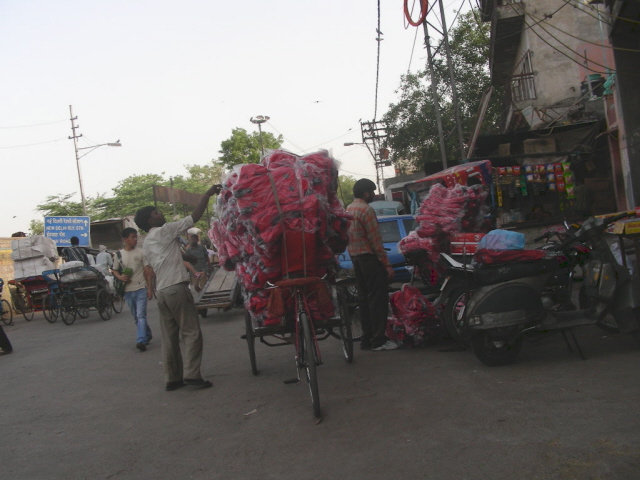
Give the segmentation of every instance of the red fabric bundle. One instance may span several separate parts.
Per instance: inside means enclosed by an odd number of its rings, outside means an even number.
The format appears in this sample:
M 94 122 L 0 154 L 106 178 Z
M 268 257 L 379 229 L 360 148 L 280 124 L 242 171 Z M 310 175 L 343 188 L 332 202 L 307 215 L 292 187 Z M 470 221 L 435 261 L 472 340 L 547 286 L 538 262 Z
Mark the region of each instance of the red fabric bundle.
M 399 243 L 400 252 L 406 255 L 416 251 L 423 251 L 427 254 L 419 258 L 418 271 L 425 282 L 433 285 L 439 282 L 442 271 L 438 261 L 441 252 L 449 252 L 450 238 L 453 234 L 467 232 L 482 233 L 489 230 L 489 224 L 484 220 L 488 213 L 488 207 L 484 204 L 488 193 L 479 185 L 469 187 L 458 185 L 448 188 L 440 184 L 434 184 L 420 206 L 416 219 L 419 223 L 418 228 Z
M 208 234 L 217 249 L 221 265 L 228 270 L 234 270 L 244 288 L 246 305 L 257 325 L 268 325 L 280 322 L 281 318 L 270 317 L 266 311 L 268 296 L 263 293 L 266 282 L 275 282 L 287 273 L 283 252 L 289 252 L 288 262 L 298 271 L 303 262 L 301 249 L 282 249 L 284 231 L 288 241 L 297 238 L 315 236 L 316 249 L 307 256 L 308 275 L 322 276 L 335 265 L 335 254 L 345 251 L 348 240 L 348 228 L 351 217 L 344 209 L 336 196 L 338 169 L 334 161 L 325 150 L 301 157 L 278 149 L 265 156 L 259 164 L 237 165 L 225 179 L 216 209 L 218 220 L 214 222 Z M 334 314 L 332 301 L 325 305 L 311 297 L 308 303 L 315 319 L 328 318 Z
M 390 302 L 393 316 L 389 319 L 387 324 L 386 335 L 393 340 L 402 343 L 410 341 L 416 346 L 422 344 L 430 327 L 438 327 L 438 314 L 437 310 L 426 297 L 423 296 L 418 289 L 406 284 L 398 291 L 391 295 Z

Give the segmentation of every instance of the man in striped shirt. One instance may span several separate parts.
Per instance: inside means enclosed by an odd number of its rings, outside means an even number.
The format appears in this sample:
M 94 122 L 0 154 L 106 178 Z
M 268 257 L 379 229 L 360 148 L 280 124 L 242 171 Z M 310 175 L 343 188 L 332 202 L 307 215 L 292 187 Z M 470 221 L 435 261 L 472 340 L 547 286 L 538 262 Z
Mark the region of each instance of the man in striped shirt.
M 346 209 L 354 218 L 349 227 L 349 236 L 348 251 L 352 259 L 355 273 L 361 324 L 362 328 L 361 349 L 378 351 L 395 349 L 399 346 L 387 338 L 385 334 L 388 312 L 388 280 L 393 278 L 394 272 L 390 265 L 383 245 L 377 218 L 374 211 L 368 204 L 374 200 L 376 187 L 375 183 L 368 179 L 360 179 L 354 184 L 353 191 L 355 199 Z

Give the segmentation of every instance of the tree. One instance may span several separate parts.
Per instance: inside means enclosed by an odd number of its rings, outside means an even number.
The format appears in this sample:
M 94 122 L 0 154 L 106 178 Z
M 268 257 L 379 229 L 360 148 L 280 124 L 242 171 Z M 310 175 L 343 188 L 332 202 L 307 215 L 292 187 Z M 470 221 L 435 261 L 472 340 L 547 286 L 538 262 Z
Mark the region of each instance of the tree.
M 347 175 L 338 175 L 338 189 L 337 194 L 339 199 L 343 202 L 343 206 L 346 208 L 349 204 L 353 202 L 354 198 L 353 193 L 353 187 L 356 181 L 354 177 Z
M 261 157 L 260 133 L 256 132 L 248 133 L 245 129 L 239 128 L 234 128 L 230 138 L 221 142 L 221 147 L 219 161 L 226 169 L 231 169 L 234 165 L 246 163 L 258 163 Z M 277 138 L 272 134 L 268 132 L 262 132 L 262 139 L 265 151 L 267 150 L 280 148 L 283 142 L 283 138 L 281 134 Z
M 44 223 L 42 220 L 38 220 L 32 219 L 30 222 L 30 235 L 43 235 L 44 233 Z
M 154 204 L 153 185 L 167 185 L 168 182 L 164 179 L 162 175 L 154 174 L 147 174 L 143 175 L 133 175 L 120 181 L 116 187 L 112 189 L 113 197 L 103 200 L 103 218 L 120 218 L 129 215 L 134 215 L 138 209 L 145 206 Z
M 426 69 L 415 74 L 402 75 L 399 89 L 400 99 L 397 103 L 390 105 L 388 112 L 384 116 L 388 133 L 387 146 L 392 150 L 391 159 L 394 163 L 403 160 L 409 161 L 415 167 L 423 171 L 426 162 L 441 162 L 439 138 L 435 113 L 435 102 L 431 93 L 429 73 Z M 488 67 L 490 23 L 480 22 L 476 9 L 461 15 L 459 22 L 450 32 L 450 43 L 462 129 L 467 141 L 475 124 L 478 110 L 483 93 L 490 86 L 489 65 Z M 446 60 L 438 57 L 434 60 L 436 76 L 444 81 L 438 82 L 438 92 L 448 161 L 460 161 L 460 150 L 456 131 L 454 110 L 451 97 Z M 496 131 L 501 107 L 499 101 L 500 95 L 494 94 L 483 124 L 483 133 Z
M 36 210 L 42 213 L 42 216 L 83 216 L 84 214 L 81 202 L 77 202 L 69 200 L 75 195 L 75 192 L 68 194 L 61 194 L 48 196 L 43 204 L 38 206 Z M 87 197 L 85 200 L 87 211 L 87 215 L 93 217 L 98 218 L 102 217 L 104 208 L 103 204 L 105 200 L 103 193 L 95 197 Z

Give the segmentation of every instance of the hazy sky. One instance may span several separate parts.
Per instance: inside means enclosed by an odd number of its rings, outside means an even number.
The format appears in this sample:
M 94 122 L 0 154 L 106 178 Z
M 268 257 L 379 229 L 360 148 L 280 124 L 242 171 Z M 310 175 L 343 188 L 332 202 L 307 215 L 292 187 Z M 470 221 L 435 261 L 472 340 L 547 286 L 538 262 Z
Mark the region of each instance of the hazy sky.
M 0 158 L 4 179 L 1 191 L 0 237 L 19 230 L 28 231 L 30 219 L 42 219 L 35 209 L 49 195 L 75 193 L 79 202 L 79 185 L 70 126 L 69 104 L 78 118 L 81 147 L 121 140 L 122 148 L 103 146 L 80 159 L 85 196 L 107 193 L 129 175 L 152 173 L 171 175 L 185 174 L 184 164 L 204 164 L 217 157 L 221 141 L 229 137 L 233 128 L 256 129 L 249 119 L 260 114 L 272 117 L 263 130 L 284 136 L 283 148 L 299 154 L 327 147 L 341 163 L 341 173 L 376 178 L 369 151 L 361 146 L 343 147 L 344 142 L 362 142 L 359 121 L 373 120 L 375 99 L 377 2 L 373 0 L 246 0 L 239 2 L 192 0 L 174 1 L 0 0 L 0 47 L 2 66 L 0 113 Z M 426 60 L 420 29 L 412 58 L 416 27 L 405 28 L 402 0 L 381 0 L 381 48 L 377 119 L 395 99 L 401 74 L 423 68 Z M 469 9 L 462 0 L 445 0 L 449 23 L 455 18 L 452 9 Z

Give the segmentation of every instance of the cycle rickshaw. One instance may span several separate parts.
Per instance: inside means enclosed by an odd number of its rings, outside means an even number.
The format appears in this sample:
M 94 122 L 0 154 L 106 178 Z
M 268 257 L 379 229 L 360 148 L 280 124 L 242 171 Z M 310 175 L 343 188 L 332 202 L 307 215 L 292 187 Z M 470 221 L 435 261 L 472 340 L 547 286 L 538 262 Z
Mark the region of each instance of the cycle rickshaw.
M 340 340 L 344 357 L 349 364 L 353 359 L 353 341 L 350 317 L 347 312 L 347 305 L 343 289 L 325 278 L 313 277 L 303 277 L 281 280 L 273 284 L 268 283 L 265 288 L 271 290 L 271 296 L 283 297 L 280 303 L 282 307 L 271 313 L 280 313 L 281 321 L 279 325 L 263 326 L 257 325 L 253 320 L 249 311 L 245 312 L 246 339 L 248 346 L 252 374 L 258 375 L 255 347 L 255 340 L 258 339 L 261 343 L 270 347 L 289 345 L 294 345 L 297 378 L 284 383 L 294 383 L 299 381 L 303 370 L 310 390 L 314 415 L 318 419 L 321 415 L 317 374 L 317 368 L 322 362 L 318 342 L 331 336 Z M 324 318 L 314 318 L 318 312 L 309 307 L 310 303 L 315 303 L 326 311 L 327 306 L 334 312 Z
M 53 298 L 56 302 L 60 317 L 67 326 L 74 323 L 77 316 L 81 318 L 87 318 L 91 310 L 95 309 L 103 320 L 110 320 L 113 310 L 113 296 L 108 289 L 108 283 L 104 275 L 98 270 L 91 266 L 79 266 L 59 271 L 59 292 Z M 56 301 L 59 296 L 59 303 Z
M 45 300 L 49 292 L 48 282 L 44 279 L 42 275 L 38 275 L 19 279 L 9 280 L 10 291 L 12 301 L 15 311 L 21 313 L 27 321 L 31 321 L 34 317 L 35 312 L 43 310 Z

